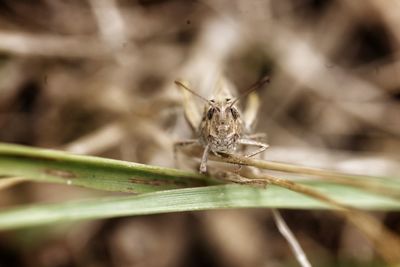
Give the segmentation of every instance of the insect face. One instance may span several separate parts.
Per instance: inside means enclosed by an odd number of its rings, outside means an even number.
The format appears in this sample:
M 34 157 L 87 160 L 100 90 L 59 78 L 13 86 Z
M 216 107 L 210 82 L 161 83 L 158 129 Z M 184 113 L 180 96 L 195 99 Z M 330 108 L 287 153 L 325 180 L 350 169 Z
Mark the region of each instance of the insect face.
M 212 103 L 208 108 L 206 119 L 216 126 L 220 125 L 222 130 L 223 126 L 229 125 L 233 125 L 238 119 L 239 117 L 239 113 L 236 107 L 232 106 L 232 102 L 228 97 L 225 101 L 215 102 L 215 100 L 210 100 L 210 103 Z

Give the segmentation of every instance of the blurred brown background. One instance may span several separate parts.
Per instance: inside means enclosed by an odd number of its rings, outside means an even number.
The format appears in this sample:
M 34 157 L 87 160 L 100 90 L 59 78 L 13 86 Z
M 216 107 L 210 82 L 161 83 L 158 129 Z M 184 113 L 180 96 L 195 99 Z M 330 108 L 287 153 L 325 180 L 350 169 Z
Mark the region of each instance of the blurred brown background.
M 272 84 L 260 92 L 262 106 L 258 118 L 257 131 L 267 133 L 271 147 L 264 155 L 266 159 L 373 175 L 399 176 L 400 126 L 400 67 L 399 62 L 400 26 L 399 5 L 396 1 L 347 0 L 210 0 L 206 1 L 118 0 L 55 1 L 51 0 L 21 1 L 1 0 L 0 5 L 0 141 L 67 150 L 76 153 L 88 154 L 172 167 L 172 142 L 190 136 L 190 131 L 182 115 L 182 98 L 172 82 L 177 78 L 188 80 L 204 97 L 209 97 L 216 77 L 224 73 L 240 91 L 264 75 L 269 73 Z M 283 238 L 279 235 L 267 210 L 235 210 L 147 216 L 78 223 L 0 233 L 0 266 L 234 266 L 298 266 Z M 351 226 L 331 212 L 311 211 L 283 211 L 284 216 L 315 266 L 379 266 L 379 258 L 375 255 L 370 243 Z M 106 193 L 55 185 L 23 184 L 0 192 L 0 207 L 7 207 L 24 203 L 52 202 L 96 196 Z M 400 215 L 393 213 L 379 213 L 379 217 L 386 226 L 400 234 Z

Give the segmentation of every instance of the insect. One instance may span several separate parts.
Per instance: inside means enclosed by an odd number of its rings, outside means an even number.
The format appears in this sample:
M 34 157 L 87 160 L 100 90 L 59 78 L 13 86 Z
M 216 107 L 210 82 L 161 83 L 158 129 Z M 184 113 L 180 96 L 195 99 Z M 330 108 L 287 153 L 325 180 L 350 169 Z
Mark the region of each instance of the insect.
M 174 145 L 174 152 L 179 147 L 196 144 L 200 144 L 204 149 L 199 170 L 202 174 L 207 172 L 207 160 L 210 152 L 218 156 L 222 153 L 230 154 L 235 152 L 240 145 L 258 146 L 258 149 L 244 156 L 252 157 L 266 150 L 270 145 L 257 141 L 259 134 L 253 135 L 249 135 L 246 131 L 242 118 L 241 113 L 236 104 L 241 98 L 253 91 L 262 86 L 270 81 L 269 77 L 265 77 L 251 86 L 239 97 L 233 98 L 228 94 L 222 95 L 218 95 L 213 99 L 207 99 L 197 93 L 191 89 L 181 81 L 175 81 L 176 85 L 201 99 L 205 104 L 204 111 L 200 122 L 196 130 L 196 138 L 177 142 Z

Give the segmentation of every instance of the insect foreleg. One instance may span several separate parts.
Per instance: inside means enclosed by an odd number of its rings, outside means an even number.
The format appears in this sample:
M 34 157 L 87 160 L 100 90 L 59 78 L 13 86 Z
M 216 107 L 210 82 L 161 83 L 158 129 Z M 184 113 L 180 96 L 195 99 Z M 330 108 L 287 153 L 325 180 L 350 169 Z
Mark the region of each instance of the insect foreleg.
M 252 157 L 260 153 L 261 153 L 266 150 L 269 146 L 269 145 L 264 143 L 249 139 L 239 139 L 239 144 L 246 145 L 258 146 L 259 148 L 255 151 L 249 154 L 245 155 L 245 157 Z
M 206 173 L 207 169 L 207 165 L 208 155 L 210 150 L 210 146 L 207 144 L 205 147 L 202 157 L 200 165 L 200 173 Z
M 174 161 L 177 162 L 177 157 L 178 149 L 184 147 L 192 145 L 200 145 L 200 143 L 198 139 L 190 139 L 186 140 L 180 141 L 174 143 L 173 147 L 174 155 Z M 208 155 L 210 151 L 210 146 L 208 145 L 206 145 L 203 153 L 200 165 L 200 171 L 201 173 L 205 173 L 207 170 L 207 165 Z
M 185 140 L 174 142 L 173 147 L 174 149 L 174 153 L 176 153 L 179 148 L 195 144 L 199 144 L 199 140 L 197 139 L 189 139 Z

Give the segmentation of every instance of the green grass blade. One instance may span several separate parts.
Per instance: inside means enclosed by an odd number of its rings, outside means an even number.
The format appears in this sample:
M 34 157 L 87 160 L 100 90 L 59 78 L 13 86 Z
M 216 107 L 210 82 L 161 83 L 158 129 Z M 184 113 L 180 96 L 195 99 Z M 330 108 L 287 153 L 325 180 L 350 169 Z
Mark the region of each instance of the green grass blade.
M 0 211 L 0 229 L 4 230 L 52 223 L 125 216 L 174 212 L 229 208 L 280 208 L 303 209 L 330 209 L 330 206 L 317 200 L 283 188 L 271 185 L 264 189 L 240 185 L 221 185 L 215 186 L 169 190 L 138 195 L 101 198 L 89 200 L 75 201 L 57 204 L 43 204 Z M 349 187 L 338 185 L 330 185 L 322 183 L 317 183 L 310 186 L 332 198 L 349 205 L 363 209 L 374 210 L 383 210 L 400 211 L 400 202 L 383 196 L 379 196 Z
M 134 215 L 227 208 L 242 208 L 246 207 L 261 208 L 285 208 L 300 209 L 333 208 L 328 205 L 305 195 L 272 185 L 265 189 L 256 188 L 240 185 L 221 185 L 215 186 L 218 182 L 206 176 L 191 172 L 89 156 L 73 155 L 60 151 L 41 149 L 9 144 L 0 144 L 0 178 L 11 177 L 20 177 L 34 181 L 60 183 L 110 191 L 146 193 L 142 195 L 104 198 L 47 205 L 35 205 L 4 210 L 0 212 L 0 229 L 10 229 L 58 222 L 105 218 Z M 312 180 L 300 182 L 342 203 L 363 209 L 376 210 L 400 210 L 400 202 L 383 194 L 372 193 L 352 186 L 336 184 L 325 180 L 319 181 Z M 203 185 L 215 185 L 205 187 L 197 187 Z M 178 189 L 183 187 L 192 187 L 194 188 Z
M 90 156 L 74 155 L 60 151 L 45 149 L 40 149 L 17 145 L 0 143 L 0 178 L 5 177 L 13 176 L 26 178 L 34 181 L 60 183 L 63 184 L 74 185 L 103 190 L 138 193 L 142 193 L 169 189 L 207 185 L 217 183 L 211 181 L 208 177 L 197 173 L 168 168 L 159 167 Z

